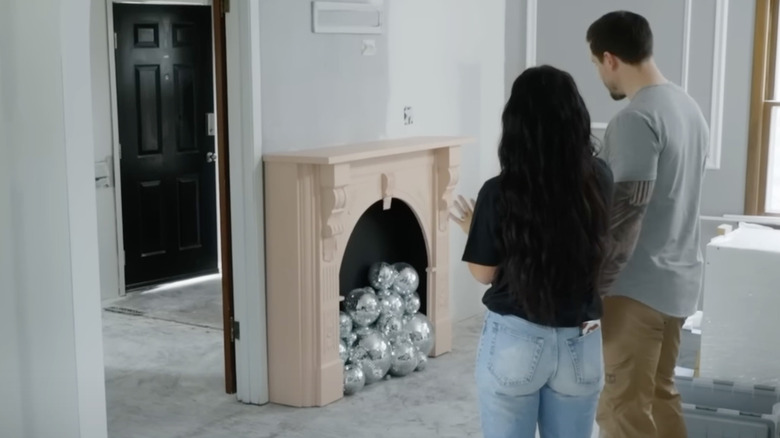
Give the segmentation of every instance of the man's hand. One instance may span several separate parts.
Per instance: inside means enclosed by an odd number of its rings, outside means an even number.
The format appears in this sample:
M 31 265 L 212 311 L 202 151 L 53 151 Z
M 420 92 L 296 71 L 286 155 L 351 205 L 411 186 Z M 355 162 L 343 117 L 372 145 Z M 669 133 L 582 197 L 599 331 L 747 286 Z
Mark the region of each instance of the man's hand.
M 475 205 L 475 200 L 471 199 L 467 201 L 463 196 L 459 195 L 453 202 L 453 208 L 450 214 L 450 218 L 461 227 L 461 228 L 468 236 L 473 216 Z

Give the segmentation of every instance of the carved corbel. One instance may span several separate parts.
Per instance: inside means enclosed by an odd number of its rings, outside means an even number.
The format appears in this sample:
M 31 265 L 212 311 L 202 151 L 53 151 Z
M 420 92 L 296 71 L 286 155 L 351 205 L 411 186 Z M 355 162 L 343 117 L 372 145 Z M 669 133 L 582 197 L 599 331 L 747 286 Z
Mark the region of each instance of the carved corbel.
M 446 231 L 448 226 L 450 209 L 452 204 L 452 193 L 459 179 L 459 147 L 451 147 L 437 151 L 437 177 L 438 198 L 437 203 L 439 216 L 438 225 L 439 231 Z
M 348 165 L 338 165 L 326 170 L 321 174 L 320 188 L 321 192 L 322 226 L 323 248 L 323 259 L 327 262 L 333 261 L 337 250 L 337 237 L 344 232 L 344 225 L 343 220 L 348 198 L 346 186 L 348 185 L 349 171 Z

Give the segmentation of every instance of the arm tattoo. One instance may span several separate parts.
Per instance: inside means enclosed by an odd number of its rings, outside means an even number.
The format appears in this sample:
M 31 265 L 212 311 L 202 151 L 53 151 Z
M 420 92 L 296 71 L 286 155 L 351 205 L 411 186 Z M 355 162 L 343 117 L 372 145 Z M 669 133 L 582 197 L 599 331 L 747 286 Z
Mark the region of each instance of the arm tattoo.
M 609 237 L 607 247 L 607 253 L 602 270 L 599 289 L 602 296 L 610 291 L 618 276 L 629 260 L 633 253 L 642 227 L 642 222 L 654 189 L 654 181 L 642 181 L 638 182 L 624 182 L 616 183 L 611 212 Z

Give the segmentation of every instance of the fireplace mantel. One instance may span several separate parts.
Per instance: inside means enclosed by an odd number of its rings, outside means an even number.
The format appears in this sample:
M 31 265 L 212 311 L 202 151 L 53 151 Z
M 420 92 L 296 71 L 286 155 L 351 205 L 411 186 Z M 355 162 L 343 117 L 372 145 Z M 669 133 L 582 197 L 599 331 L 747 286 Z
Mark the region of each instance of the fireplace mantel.
M 415 214 L 424 237 L 429 266 L 419 277 L 427 284 L 426 313 L 435 329 L 434 357 L 450 351 L 452 339 L 449 303 L 449 212 L 453 190 L 458 180 L 460 161 L 460 146 L 474 142 L 468 137 L 415 137 L 329 147 L 264 156 L 265 190 L 266 281 L 270 402 L 293 406 L 323 406 L 341 398 L 343 393 L 343 366 L 339 358 L 339 274 L 346 244 L 358 220 L 371 205 L 382 200 L 384 210 L 392 208 L 392 202 L 405 202 Z
M 331 165 L 417 152 L 425 151 L 472 143 L 473 139 L 466 137 L 414 137 L 410 138 L 394 139 L 378 141 L 332 146 L 317 149 L 265 155 L 263 159 L 265 163 L 279 162 L 322 165 Z

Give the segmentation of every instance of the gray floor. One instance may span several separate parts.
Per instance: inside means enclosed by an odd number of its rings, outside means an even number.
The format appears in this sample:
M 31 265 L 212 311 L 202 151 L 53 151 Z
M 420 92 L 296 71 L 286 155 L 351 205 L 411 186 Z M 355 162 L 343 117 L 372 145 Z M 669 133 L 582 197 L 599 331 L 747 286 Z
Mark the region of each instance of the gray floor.
M 128 293 L 125 297 L 104 302 L 102 307 L 111 312 L 141 315 L 148 318 L 206 327 L 221 330 L 223 326 L 222 311 L 221 278 L 217 275 L 203 278 L 196 283 L 172 288 L 165 287 L 139 292 Z
M 247 437 L 330 437 L 361 436 L 386 437 L 480 437 L 472 375 L 474 350 L 480 329 L 481 319 L 474 318 L 455 326 L 456 344 L 452 353 L 430 361 L 427 370 L 403 378 L 384 381 L 370 386 L 360 393 L 321 409 L 295 409 L 272 405 L 246 406 L 235 402 L 233 397 L 223 394 L 221 331 L 140 317 L 104 312 L 104 327 L 109 435 L 113 438 L 190 437 L 194 438 Z
M 357 394 L 321 409 L 294 409 L 274 405 L 256 406 L 241 405 L 223 391 L 222 335 L 220 319 L 219 286 L 208 288 L 205 284 L 188 291 L 174 290 L 132 296 L 106 304 L 112 310 L 103 312 L 109 438 L 154 438 L 287 437 L 291 438 L 368 436 L 377 437 L 480 437 L 479 420 L 476 408 L 476 394 L 472 377 L 475 349 L 481 327 L 481 317 L 472 318 L 454 325 L 454 345 L 451 353 L 430 361 L 427 370 L 406 377 L 377 383 Z M 680 365 L 692 367 L 698 340 L 688 334 L 684 337 Z

